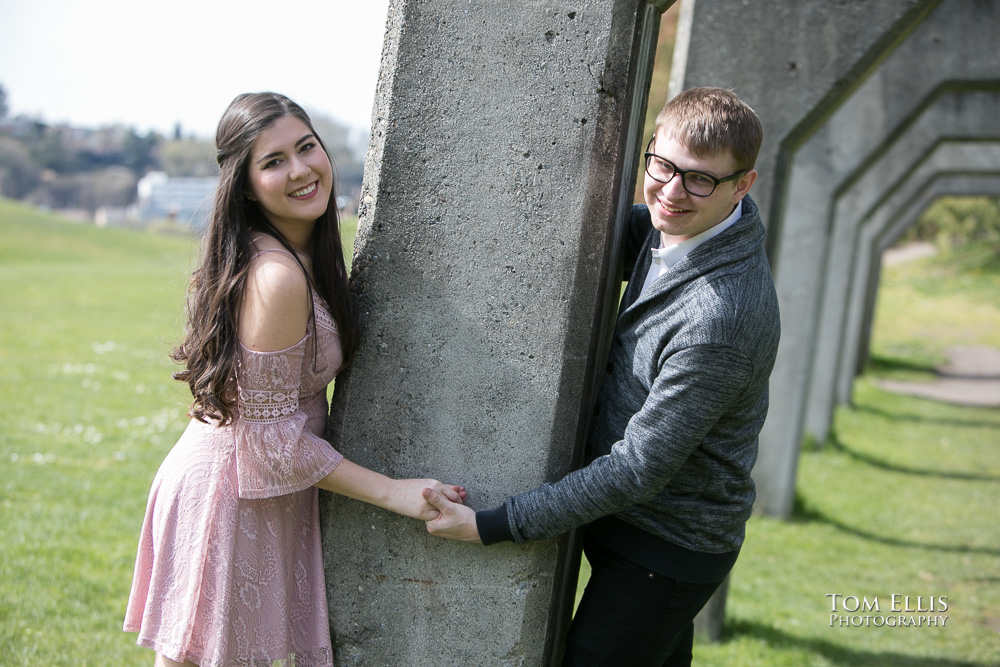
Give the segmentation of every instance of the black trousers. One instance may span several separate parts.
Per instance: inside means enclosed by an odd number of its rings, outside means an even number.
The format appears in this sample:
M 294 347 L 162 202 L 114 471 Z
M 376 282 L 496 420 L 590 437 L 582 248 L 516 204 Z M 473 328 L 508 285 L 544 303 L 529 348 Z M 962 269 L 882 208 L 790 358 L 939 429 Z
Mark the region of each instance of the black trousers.
M 694 631 L 693 620 L 722 582 L 704 584 L 684 582 L 654 573 L 610 550 L 594 538 L 585 535 L 584 550 L 592 569 L 592 574 L 569 629 L 563 667 L 662 667 L 687 666 L 691 665 Z

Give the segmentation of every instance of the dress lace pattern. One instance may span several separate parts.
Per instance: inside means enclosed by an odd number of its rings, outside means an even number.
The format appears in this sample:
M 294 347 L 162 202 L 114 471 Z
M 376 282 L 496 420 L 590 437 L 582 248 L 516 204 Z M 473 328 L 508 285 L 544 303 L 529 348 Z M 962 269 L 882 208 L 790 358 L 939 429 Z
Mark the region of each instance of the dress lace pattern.
M 294 492 L 310 487 L 328 474 L 340 459 L 332 460 L 330 445 L 306 428 L 309 416 L 299 403 L 302 370 L 310 367 L 312 355 L 307 353 L 311 337 L 308 333 L 299 344 L 279 352 L 255 352 L 243 347 L 237 373 L 237 388 L 239 416 L 236 422 L 236 459 L 240 498 L 262 498 Z M 325 393 L 321 391 L 315 398 L 322 401 L 322 415 L 326 409 Z
M 259 666 L 327 667 L 332 663 L 315 483 L 334 469 L 343 458 L 321 437 L 327 416 L 326 388 L 343 362 L 336 330 L 320 299 L 316 298 L 316 326 L 296 346 L 277 352 L 256 352 L 242 348 L 237 375 L 237 419 L 227 427 L 193 421 L 161 465 L 153 484 L 141 535 L 124 630 L 139 633 L 138 642 L 177 661 L 192 660 L 202 667 Z
M 298 391 L 257 391 L 239 390 L 238 405 L 240 413 L 246 422 L 261 423 L 275 423 L 292 415 L 298 410 Z

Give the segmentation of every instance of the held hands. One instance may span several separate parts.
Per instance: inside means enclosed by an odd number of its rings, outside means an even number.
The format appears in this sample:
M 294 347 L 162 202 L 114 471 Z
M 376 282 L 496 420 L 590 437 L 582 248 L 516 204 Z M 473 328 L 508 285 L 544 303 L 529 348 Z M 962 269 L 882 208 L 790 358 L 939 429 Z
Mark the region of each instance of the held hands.
M 434 479 L 400 479 L 392 481 L 390 496 L 385 507 L 402 515 L 424 521 L 430 534 L 450 539 L 477 543 L 481 543 L 476 522 L 475 511 L 465 506 L 466 491 L 464 487 L 444 484 Z
M 436 507 L 428 502 L 422 494 L 424 490 L 429 488 L 451 503 L 462 508 L 466 495 L 464 487 L 453 485 L 447 485 L 432 479 L 399 479 L 394 481 L 393 495 L 389 509 L 402 515 L 424 521 L 429 521 L 438 517 L 441 513 Z
M 426 522 L 428 532 L 433 535 L 450 539 L 477 543 L 481 543 L 476 522 L 476 512 L 463 504 L 455 502 L 445 494 L 433 488 L 424 488 L 422 491 L 423 497 L 428 504 L 433 507 L 438 514 Z

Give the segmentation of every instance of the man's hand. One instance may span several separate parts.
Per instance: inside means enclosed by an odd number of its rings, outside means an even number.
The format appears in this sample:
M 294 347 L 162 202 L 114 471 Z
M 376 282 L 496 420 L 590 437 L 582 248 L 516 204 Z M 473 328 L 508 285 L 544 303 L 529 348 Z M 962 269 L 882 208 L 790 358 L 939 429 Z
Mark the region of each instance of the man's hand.
M 437 509 L 440 513 L 438 517 L 432 520 L 426 521 L 427 531 L 433 535 L 450 539 L 477 543 L 481 543 L 476 523 L 476 515 L 475 511 L 464 505 L 452 502 L 439 492 L 431 488 L 424 488 L 422 492 L 424 500 Z

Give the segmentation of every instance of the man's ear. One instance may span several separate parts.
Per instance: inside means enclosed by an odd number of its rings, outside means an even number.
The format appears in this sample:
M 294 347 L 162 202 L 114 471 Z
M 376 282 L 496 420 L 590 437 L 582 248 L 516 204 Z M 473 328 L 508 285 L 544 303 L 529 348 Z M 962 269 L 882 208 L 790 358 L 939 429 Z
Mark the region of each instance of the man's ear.
M 737 186 L 732 198 L 731 203 L 735 205 L 739 201 L 747 194 L 756 180 L 758 173 L 756 170 L 752 169 L 742 175 L 737 181 Z

